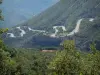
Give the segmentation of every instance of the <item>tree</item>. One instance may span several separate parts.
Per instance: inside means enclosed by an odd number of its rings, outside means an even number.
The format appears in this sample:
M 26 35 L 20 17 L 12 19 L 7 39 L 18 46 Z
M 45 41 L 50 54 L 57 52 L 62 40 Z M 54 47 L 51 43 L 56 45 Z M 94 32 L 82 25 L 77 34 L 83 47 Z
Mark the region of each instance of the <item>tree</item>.
M 7 27 L 6 29 L 0 29 L 0 75 L 15 75 L 15 71 L 16 67 L 15 69 L 16 65 L 16 62 L 15 61 L 11 59 L 10 54 L 10 53 L 6 51 L 6 46 L 4 44 L 2 38 L 1 40 L 1 36 L 4 32 L 8 31 Z M 0 9 L 0 20 L 4 20 L 2 14 L 1 15 L 2 11 Z M 0 0 L 0 5 L 2 2 L 2 0 Z
M 96 50 L 95 45 L 95 43 L 92 43 L 90 46 L 90 47 L 92 51 L 92 53 L 90 52 L 91 53 L 86 53 L 76 50 L 75 47 L 74 41 L 66 40 L 63 44 L 64 48 L 65 49 L 61 51 L 57 53 L 56 52 L 56 56 L 53 60 L 48 67 L 50 71 L 49 75 L 100 75 L 100 63 L 99 65 L 100 61 L 100 51 Z
M 0 10 L 0 20 L 3 20 L 3 17 L 1 13 L 3 12 Z M 2 2 L 2 0 L 0 0 L 0 5 Z
M 96 45 L 93 41 L 91 45 L 90 43 L 90 50 L 91 50 L 93 54 L 95 54 L 97 50 L 96 47 Z
M 64 50 L 62 51 L 57 53 L 55 58 L 54 59 L 50 64 L 48 67 L 51 71 L 50 73 L 52 73 L 49 75 L 78 75 L 79 73 L 78 68 L 79 70 L 79 63 L 78 65 L 79 61 L 78 58 L 79 60 L 79 54 L 80 53 L 76 52 L 75 48 L 75 44 L 73 40 L 66 40 L 66 42 L 65 40 L 63 44 Z

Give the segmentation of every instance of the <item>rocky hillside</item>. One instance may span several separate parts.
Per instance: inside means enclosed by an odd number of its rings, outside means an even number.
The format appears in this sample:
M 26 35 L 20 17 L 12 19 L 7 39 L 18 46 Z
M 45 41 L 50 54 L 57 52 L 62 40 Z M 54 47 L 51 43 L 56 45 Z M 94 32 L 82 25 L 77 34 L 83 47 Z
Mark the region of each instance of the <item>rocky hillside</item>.
M 63 39 L 72 39 L 72 38 L 76 41 L 76 45 L 78 48 L 85 49 L 89 49 L 89 45 L 92 41 L 96 41 L 97 45 L 97 48 L 99 48 L 100 42 L 100 20 L 100 13 L 99 15 L 100 9 L 100 0 L 62 0 L 60 1 L 54 5 L 38 15 L 27 21 L 22 24 L 16 26 L 11 29 L 5 34 L 3 35 L 4 39 L 4 41 L 7 45 L 17 47 L 31 47 L 42 46 L 46 46 L 47 44 L 51 44 L 47 46 L 59 46 Z

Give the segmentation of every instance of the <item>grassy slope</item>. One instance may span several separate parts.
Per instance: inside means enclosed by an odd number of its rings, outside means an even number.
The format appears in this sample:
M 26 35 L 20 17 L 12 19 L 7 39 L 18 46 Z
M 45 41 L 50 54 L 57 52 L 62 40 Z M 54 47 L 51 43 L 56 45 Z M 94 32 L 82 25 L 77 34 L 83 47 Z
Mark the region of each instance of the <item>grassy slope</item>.
M 85 17 L 85 18 L 90 17 L 90 18 L 93 17 L 100 16 L 98 11 L 96 12 L 95 10 L 99 9 L 100 6 L 97 7 L 99 8 L 93 8 L 95 7 L 99 4 L 97 3 L 100 3 L 100 1 L 98 0 L 93 1 L 95 0 L 82 0 L 84 1 L 78 0 L 72 0 L 68 1 L 68 0 L 67 1 L 63 0 L 64 1 L 59 2 L 50 8 L 38 15 L 33 18 L 24 24 L 27 25 L 28 25 L 38 29 L 43 29 L 47 30 L 52 28 L 52 26 L 57 25 L 64 25 L 66 26 L 68 30 L 70 30 L 75 27 L 75 25 L 78 19 Z
M 80 32 L 81 36 L 80 34 L 81 38 L 83 36 L 85 36 L 89 38 L 85 39 L 84 38 L 80 40 L 85 40 L 81 42 L 85 42 L 90 39 L 94 39 L 92 38 L 96 39 L 96 37 L 93 37 L 96 35 L 98 38 L 99 34 L 99 30 L 97 30 L 92 26 L 100 24 L 99 23 L 99 21 L 97 23 L 97 19 L 98 21 L 100 16 L 99 12 L 100 6 L 100 5 L 98 5 L 100 2 L 99 0 L 94 0 L 96 1 L 92 0 L 73 0 L 67 1 L 63 0 L 59 2 L 55 5 L 43 12 L 27 22 L 26 24 L 35 28 L 48 30 L 51 31 L 52 26 L 57 25 L 65 25 L 68 31 L 72 31 L 75 28 L 77 20 L 83 18 L 86 20 L 82 22 L 84 22 L 81 26 Z M 88 20 L 88 18 L 95 18 L 96 20 L 95 22 L 90 23 Z M 80 37 L 77 38 L 77 39 L 78 40 Z
M 98 46 L 100 46 L 100 21 L 99 23 L 100 18 L 94 18 L 96 19 L 92 22 L 89 22 L 88 19 L 83 20 L 83 21 L 80 28 L 80 32 L 76 35 L 77 45 L 81 46 L 81 48 L 87 48 L 85 47 L 89 46 L 89 44 L 93 41 L 99 41 L 97 42 L 99 43 L 95 42 L 97 43 L 97 47 Z M 100 47 L 99 47 L 97 48 L 100 49 Z
M 61 0 L 61 1 L 49 8 L 45 11 L 36 16 L 24 23 L 20 25 L 17 26 L 24 26 L 22 25 L 30 26 L 32 28 L 38 29 L 42 29 L 50 32 L 52 31 L 52 27 L 55 25 L 64 25 L 69 33 L 71 31 L 75 28 L 76 24 L 76 23 L 79 19 L 83 18 L 87 21 L 83 21 L 82 26 L 81 24 L 80 34 L 83 34 L 81 35 L 78 37 L 77 38 L 77 42 L 78 40 L 79 44 L 82 44 L 88 40 L 92 40 L 91 39 L 92 36 L 95 40 L 97 36 L 98 38 L 99 36 L 99 30 L 94 29 L 93 27 L 94 25 L 98 25 L 99 23 L 99 21 L 92 24 L 93 23 L 88 23 L 90 22 L 86 19 L 91 18 L 99 19 L 100 15 L 99 13 L 100 9 L 100 0 Z M 22 39 L 18 41 L 20 41 L 19 44 L 19 46 L 21 42 L 21 45 L 26 43 L 32 40 L 33 34 L 30 33 L 28 34 L 23 38 L 20 38 Z M 85 39 L 83 36 L 87 37 L 88 33 L 90 37 L 89 37 Z M 91 27 L 87 25 L 90 24 L 91 26 Z M 96 37 L 93 36 L 97 35 L 96 36 Z M 82 37 L 82 39 L 79 38 Z M 93 30 L 93 34 L 92 32 Z

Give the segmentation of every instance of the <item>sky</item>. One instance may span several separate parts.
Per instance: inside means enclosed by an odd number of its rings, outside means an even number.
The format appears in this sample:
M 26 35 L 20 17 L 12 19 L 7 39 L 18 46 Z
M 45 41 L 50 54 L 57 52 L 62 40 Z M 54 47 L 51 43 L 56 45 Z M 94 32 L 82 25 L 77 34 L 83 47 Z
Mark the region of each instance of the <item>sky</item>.
M 59 1 L 60 0 L 3 0 L 3 2 L 1 6 L 0 4 L 0 8 L 2 8 L 3 14 L 5 19 L 4 22 L 3 21 L 0 25 L 2 25 L 0 27 L 4 26 L 9 27 L 10 26 L 14 26 L 23 22 L 31 18 L 35 15 L 37 15 L 43 11 L 50 7 Z
M 2 5 L 3 8 L 7 11 L 14 11 L 26 14 L 34 14 L 34 15 L 38 14 L 46 9 L 54 4 L 60 0 L 4 0 L 3 4 Z

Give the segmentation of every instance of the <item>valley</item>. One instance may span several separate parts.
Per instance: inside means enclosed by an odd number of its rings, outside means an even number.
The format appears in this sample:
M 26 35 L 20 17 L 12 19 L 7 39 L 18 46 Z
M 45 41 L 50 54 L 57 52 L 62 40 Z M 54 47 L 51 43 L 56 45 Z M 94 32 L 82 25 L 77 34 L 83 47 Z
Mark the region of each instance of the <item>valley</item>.
M 48 8 L 44 11 L 36 15 L 32 15 L 30 19 L 27 20 L 22 23 L 14 23 L 17 25 L 8 29 L 8 28 L 5 29 L 1 28 L 0 31 L 0 75 L 100 75 L 100 0 L 56 0 L 57 3 L 53 2 L 54 0 L 49 0 L 51 1 L 55 4 Z M 30 10 L 38 8 L 42 10 L 41 7 L 43 6 L 38 5 L 34 8 L 35 1 L 39 1 L 37 0 L 28 1 L 31 2 L 33 4 L 30 8 Z M 26 10 L 31 4 L 27 2 L 28 0 L 23 0 L 23 2 L 25 1 L 26 5 L 24 5 Z M 47 7 L 48 1 L 46 0 L 39 0 L 40 4 L 42 1 Z M 14 18 L 19 15 L 14 16 L 12 13 L 12 15 L 13 21 L 9 18 L 8 22 L 10 23 L 10 19 L 13 23 L 14 20 L 18 21 Z M 0 20 L 3 20 L 1 13 L 3 12 L 0 12 Z M 17 0 L 20 5 L 21 0 Z M 0 3 L 2 3 L 2 0 L 0 0 Z M 18 8 L 21 8 L 18 4 Z M 16 0 L 11 0 L 14 2 Z M 26 13 L 26 12 L 22 14 L 22 15 Z M 10 16 L 8 12 L 8 16 Z M 18 19 L 21 20 L 22 18 Z M 29 10 L 26 11 L 29 12 Z
M 40 14 L 36 15 L 32 18 L 25 22 L 17 25 L 17 26 L 15 26 L 10 29 L 9 30 L 8 32 L 3 35 L 3 37 L 6 37 L 4 39 L 5 44 L 7 44 L 8 45 L 11 46 L 11 45 L 15 47 L 28 47 L 29 48 L 29 47 L 36 47 L 35 43 L 38 41 L 38 44 L 39 44 L 39 42 L 41 42 L 42 41 L 42 43 L 44 43 L 44 41 L 47 41 L 47 39 L 46 39 L 47 37 L 50 38 L 48 39 L 49 40 L 49 39 L 55 39 L 55 40 L 59 40 L 62 41 L 57 44 L 56 46 L 59 46 L 61 42 L 63 42 L 64 40 L 69 40 L 70 39 L 71 40 L 72 39 L 73 40 L 73 39 L 76 41 L 76 47 L 83 50 L 85 49 L 89 50 L 89 45 L 92 42 L 92 40 L 94 40 L 99 42 L 100 39 L 99 36 L 100 37 L 99 32 L 100 32 L 99 24 L 100 25 L 99 20 L 100 20 L 99 10 L 100 8 L 99 8 L 100 7 L 98 3 L 100 3 L 99 0 L 95 0 L 94 2 L 93 0 L 83 0 L 83 1 L 80 1 L 80 0 L 71 0 L 71 1 L 66 1 L 66 0 L 63 0 L 56 3 L 56 4 L 47 9 L 48 9 L 42 12 Z M 34 38 L 38 37 L 38 39 L 35 41 L 35 39 Z M 41 40 L 38 41 L 38 39 L 41 39 Z M 49 43 L 49 41 L 45 43 Z M 11 41 L 11 43 L 8 42 Z M 18 44 L 18 42 L 21 44 Z M 41 39 L 42 36 L 43 38 Z M 43 42 L 42 39 L 44 40 Z M 93 4 L 92 4 L 93 1 Z M 95 37 L 96 34 L 96 37 Z

